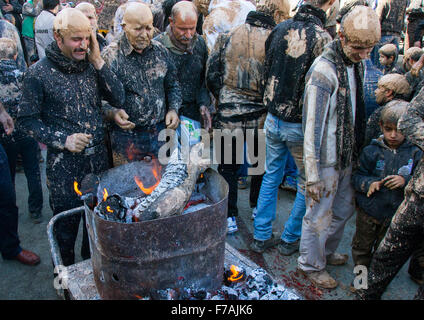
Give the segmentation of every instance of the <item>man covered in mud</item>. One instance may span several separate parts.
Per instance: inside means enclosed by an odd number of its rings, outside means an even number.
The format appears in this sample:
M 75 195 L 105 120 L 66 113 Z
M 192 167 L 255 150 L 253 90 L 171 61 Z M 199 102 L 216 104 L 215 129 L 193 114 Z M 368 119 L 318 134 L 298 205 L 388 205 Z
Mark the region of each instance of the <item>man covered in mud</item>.
M 262 252 L 268 248 L 277 244 L 280 252 L 285 255 L 290 255 L 298 251 L 302 219 L 305 213 L 304 185 L 303 142 L 302 122 L 303 96 L 305 81 L 305 75 L 315 59 L 322 53 L 324 46 L 332 40 L 330 35 L 325 30 L 326 12 L 333 4 L 335 0 L 308 0 L 302 5 L 294 17 L 278 25 L 269 36 L 265 46 L 266 53 L 265 68 L 265 88 L 263 96 L 263 101 L 268 111 L 265 123 L 266 135 L 266 172 L 263 178 L 257 206 L 257 213 L 254 223 L 254 239 L 250 248 L 256 252 Z M 286 162 L 289 154 L 293 157 L 299 172 L 297 193 L 293 208 L 280 240 L 273 238 L 272 224 L 276 217 L 278 188 L 283 176 Z
M 256 11 L 251 11 L 247 16 L 245 23 L 237 27 L 228 33 L 223 33 L 219 36 L 208 61 L 207 80 L 207 85 L 218 102 L 216 122 L 213 128 L 235 130 L 241 130 L 246 140 L 246 130 L 251 129 L 257 130 L 264 121 L 266 109 L 262 101 L 264 63 L 265 59 L 265 41 L 277 23 L 281 22 L 280 18 L 284 18 L 286 14 L 287 2 L 283 0 L 263 0 L 258 5 Z M 221 147 L 221 155 L 216 156 L 221 160 L 218 170 L 229 184 L 228 215 L 228 229 L 229 233 L 237 231 L 237 226 L 235 218 L 238 214 L 237 201 L 238 186 L 237 179 L 237 172 L 241 165 L 237 160 L 239 153 L 236 146 L 236 139 L 234 136 L 228 139 L 224 137 Z M 255 181 L 259 176 L 254 174 L 251 190 L 259 189 L 261 180 Z M 230 163 L 225 162 L 225 153 L 232 153 Z M 255 136 L 255 145 L 258 143 Z M 228 144 L 224 140 L 228 141 L 232 144 Z M 251 148 L 249 153 L 253 154 Z M 253 144 L 248 147 L 253 148 Z
M 175 66 L 167 49 L 156 40 L 152 40 L 154 31 L 152 13 L 149 7 L 142 3 L 135 2 L 129 3 L 123 17 L 122 25 L 124 30 L 102 53 L 104 59 L 124 85 L 126 97 L 123 107 L 128 114 L 132 125 L 131 130 L 123 130 L 117 126 L 112 127 L 111 140 L 114 166 L 129 162 L 142 160 L 146 156 L 157 157 L 162 143 L 158 141 L 159 132 L 164 128 L 177 129 L 179 122 L 178 111 L 182 103 L 181 92 Z
M 347 261 L 348 255 L 335 253 L 343 235 L 345 224 L 354 212 L 354 192 L 351 182 L 352 167 L 359 155 L 359 151 L 363 144 L 366 121 L 363 93 L 363 75 L 364 71 L 362 61 L 368 57 L 374 46 L 380 39 L 381 33 L 378 17 L 371 8 L 364 6 L 356 6 L 342 18 L 338 39 L 327 45 L 321 56 L 317 58 L 306 76 L 306 82 L 303 113 L 305 170 L 306 184 L 306 213 L 303 220 L 298 263 L 298 271 L 304 274 L 316 285 L 323 288 L 331 289 L 337 287 L 337 282 L 326 270 L 326 265 L 344 265 Z
M 206 63 L 208 56 L 207 48 L 204 40 L 196 32 L 196 27 L 198 19 L 198 14 L 195 5 L 189 1 L 179 1 L 172 7 L 171 14 L 169 19 L 170 23 L 165 32 L 154 39 L 161 43 L 168 49 L 170 54 L 177 69 L 178 78 L 180 83 L 182 96 L 182 104 L 179 110 L 179 114 L 203 123 L 203 127 L 208 131 L 211 127 L 211 110 L 209 108 L 211 103 L 208 91 L 205 84 Z
M 374 254 L 368 272 L 368 288 L 357 291 L 358 295 L 363 299 L 371 300 L 380 299 L 387 287 L 408 259 L 415 253 L 417 249 L 421 249 L 424 242 L 424 179 L 424 162 L 421 160 L 415 169 L 414 175 L 408 184 L 405 189 L 405 198 L 393 217 L 389 228 L 379 247 Z M 424 150 L 424 88 L 419 93 L 410 104 L 406 112 L 399 120 L 398 127 L 401 133 L 422 150 Z M 424 280 L 421 272 L 421 285 L 416 295 L 415 299 L 424 299 Z
M 119 107 L 123 102 L 125 95 L 122 84 L 107 66 L 100 55 L 100 51 L 89 21 L 83 13 L 76 9 L 68 8 L 61 11 L 54 19 L 54 33 L 55 41 L 46 48 L 46 57 L 30 67 L 24 78 L 22 98 L 19 105 L 18 116 L 18 126 L 38 141 L 47 145 L 47 162 L 46 167 L 47 183 L 50 194 L 50 205 L 54 215 L 66 210 L 80 206 L 81 202 L 74 190 L 74 181 L 80 184 L 83 178 L 89 173 L 98 174 L 107 169 L 107 154 L 104 142 L 104 126 L 103 117 L 114 121 L 124 128 L 130 124 L 124 111 L 120 109 L 102 109 L 101 98 L 106 99 L 111 105 Z M 58 224 L 57 229 L 58 242 L 64 264 L 69 265 L 74 263 L 74 246 L 79 227 L 80 216 L 75 216 Z M 88 238 L 85 233 L 82 250 L 83 259 L 89 258 Z

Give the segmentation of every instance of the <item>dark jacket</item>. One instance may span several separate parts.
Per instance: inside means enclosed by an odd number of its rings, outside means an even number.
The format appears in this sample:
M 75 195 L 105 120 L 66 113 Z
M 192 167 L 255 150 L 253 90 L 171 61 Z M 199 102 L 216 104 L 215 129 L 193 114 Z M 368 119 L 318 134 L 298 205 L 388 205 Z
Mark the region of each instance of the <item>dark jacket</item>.
M 15 60 L 0 60 L 0 101 L 3 105 L 8 113 L 12 118 L 12 119 L 16 120 L 18 105 L 22 94 L 21 90 L 23 74 L 19 69 Z M 24 135 L 16 129 L 11 136 L 6 136 L 6 135 L 2 126 L 0 126 L 0 141 L 8 141 L 16 140 L 20 138 Z
M 272 32 L 266 42 L 265 47 L 266 52 L 265 67 L 265 89 L 263 97 L 263 101 L 269 112 L 285 121 L 298 123 L 302 122 L 303 96 L 305 84 L 305 77 L 307 72 L 316 58 L 321 54 L 325 45 L 331 41 L 331 36 L 324 30 L 324 26 L 326 19 L 326 15 L 324 11 L 307 4 L 302 6 L 294 17 L 279 24 Z
M 77 133 L 83 133 L 92 134 L 93 138 L 89 146 L 96 146 L 104 141 L 104 128 L 101 99 L 107 100 L 112 106 L 120 107 L 124 101 L 124 91 L 122 85 L 106 64 L 98 71 L 88 61 L 76 62 L 64 56 L 54 41 L 46 49 L 46 57 L 30 67 L 24 77 L 22 98 L 19 104 L 18 117 L 18 125 L 37 140 L 45 144 L 50 148 L 63 150 L 67 136 Z
M 210 103 L 209 94 L 205 82 L 206 64 L 208 57 L 207 47 L 203 38 L 198 35 L 192 49 L 189 51 L 182 51 L 173 44 L 169 35 L 170 29 L 166 31 L 154 39 L 163 44 L 169 51 L 176 68 L 181 89 L 182 99 L 182 104 L 179 113 L 198 121 L 200 120 L 200 116 L 199 107 L 204 106 L 209 107 Z
M 381 35 L 395 35 L 400 36 L 403 30 L 404 26 L 404 22 L 407 5 L 407 0 L 379 0 L 377 5 L 376 12 L 380 18 L 381 28 Z
M 124 32 L 122 32 L 112 43 L 103 50 L 102 55 L 106 62 L 117 76 L 124 86 L 126 98 L 123 108 L 129 116 L 129 120 L 136 124 L 137 129 L 153 128 L 156 124 L 164 122 L 167 110 L 175 110 L 177 113 L 181 105 L 181 91 L 175 66 L 168 51 L 163 45 L 152 39 L 150 46 L 144 49 L 141 54 L 137 53 L 130 44 Z M 116 125 L 115 130 L 120 130 Z
M 243 121 L 251 121 L 257 119 L 266 112 L 262 99 L 265 52 L 265 42 L 275 24 L 274 20 L 269 16 L 259 12 L 251 11 L 248 15 L 245 23 L 233 29 L 229 32 L 220 34 L 210 55 L 207 64 L 207 73 L 206 78 L 207 86 L 218 101 L 217 120 L 215 124 L 220 127 L 219 123 L 227 123 L 231 122 L 235 125 Z
M 382 137 L 377 139 L 373 139 L 370 145 L 364 148 L 360 156 L 360 161 L 358 169 L 352 176 L 352 181 L 356 194 L 357 205 L 369 215 L 381 222 L 386 219 L 390 219 L 394 214 L 404 198 L 404 190 L 412 176 L 415 168 L 423 155 L 422 151 L 417 147 L 406 140 L 395 150 L 390 149 L 384 142 Z M 405 180 L 405 185 L 404 187 L 391 190 L 383 186 L 379 191 L 377 191 L 369 197 L 366 196 L 370 186 L 373 182 L 381 180 L 390 175 L 401 175 Z

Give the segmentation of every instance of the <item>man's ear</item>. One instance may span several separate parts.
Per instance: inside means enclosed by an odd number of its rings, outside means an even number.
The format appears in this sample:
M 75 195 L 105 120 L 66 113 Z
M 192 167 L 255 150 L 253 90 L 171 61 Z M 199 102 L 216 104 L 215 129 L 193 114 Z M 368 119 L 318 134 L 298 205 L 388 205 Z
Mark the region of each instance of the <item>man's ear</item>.
M 392 97 L 392 99 L 394 95 L 394 91 L 389 89 L 386 89 L 386 90 L 385 94 L 387 98 L 388 98 Z
M 60 44 L 61 45 L 63 41 L 61 36 L 58 32 L 54 31 L 53 34 L 54 38 L 60 48 Z
M 169 21 L 170 26 L 172 24 L 173 26 L 174 22 L 173 20 L 170 16 L 168 19 Z

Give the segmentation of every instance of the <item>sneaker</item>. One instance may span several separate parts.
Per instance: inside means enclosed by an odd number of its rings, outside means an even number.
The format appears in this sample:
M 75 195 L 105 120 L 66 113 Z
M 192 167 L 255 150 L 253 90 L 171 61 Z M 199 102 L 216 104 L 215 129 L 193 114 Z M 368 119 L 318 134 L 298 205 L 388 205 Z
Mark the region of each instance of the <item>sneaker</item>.
M 326 270 L 307 272 L 297 267 L 297 271 L 302 274 L 306 276 L 314 285 L 325 289 L 333 289 L 337 287 L 338 285 L 337 281 L 330 276 Z
M 263 241 L 254 239 L 252 243 L 250 245 L 250 249 L 255 252 L 258 253 L 262 253 L 267 249 L 276 246 L 280 240 L 273 235 L 272 235 L 270 239 Z
M 253 221 L 256 217 L 257 213 L 257 208 L 256 207 L 252 210 L 252 214 L 251 218 Z
M 234 232 L 238 231 L 238 228 L 236 222 L 235 217 L 228 217 L 227 220 L 227 233 L 230 234 L 234 233 Z
M 30 217 L 32 221 L 34 224 L 38 224 L 42 222 L 42 214 L 41 212 L 35 213 L 31 212 L 33 213 L 30 213 Z
M 292 243 L 284 242 L 286 241 L 281 240 L 281 241 L 277 246 L 277 248 L 282 255 L 289 256 L 299 251 L 300 240 L 298 240 Z
M 238 189 L 246 189 L 248 187 L 247 178 L 248 177 L 239 177 L 238 180 Z
M 347 263 L 348 259 L 348 255 L 344 254 L 334 253 L 335 254 L 328 255 L 326 258 L 327 263 L 328 265 L 337 266 L 343 265 Z
M 287 176 L 284 180 L 280 185 L 280 189 L 293 192 L 297 192 L 297 180 L 296 178 L 291 176 Z

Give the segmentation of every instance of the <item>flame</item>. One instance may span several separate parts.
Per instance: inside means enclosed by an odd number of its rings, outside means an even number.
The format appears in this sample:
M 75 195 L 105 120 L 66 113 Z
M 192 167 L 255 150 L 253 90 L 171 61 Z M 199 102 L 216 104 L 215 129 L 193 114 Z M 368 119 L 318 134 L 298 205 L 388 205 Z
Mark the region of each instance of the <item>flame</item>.
M 78 185 L 77 181 L 74 181 L 74 191 L 80 196 L 82 196 L 82 194 L 80 190 L 78 189 Z
M 136 177 L 135 175 L 134 180 L 137 185 L 146 195 L 150 195 L 155 189 L 158 185 L 160 181 L 159 173 L 159 169 L 156 162 L 154 162 L 154 166 L 152 169 L 153 176 L 155 177 L 156 181 L 156 182 L 153 186 L 149 187 L 146 188 L 143 183 L 137 175 Z
M 107 188 L 104 188 L 103 197 L 103 201 L 106 201 L 108 197 L 108 193 L 106 189 Z
M 115 211 L 109 207 L 111 206 L 107 206 L 106 209 L 107 212 L 112 213 Z
M 229 281 L 236 281 L 240 280 L 243 276 L 243 274 L 239 272 L 237 267 L 235 265 L 231 265 L 230 269 L 232 273 L 233 274 L 229 277 L 228 278 Z

